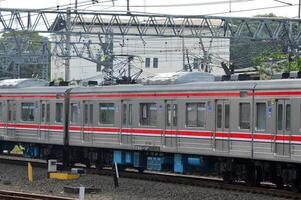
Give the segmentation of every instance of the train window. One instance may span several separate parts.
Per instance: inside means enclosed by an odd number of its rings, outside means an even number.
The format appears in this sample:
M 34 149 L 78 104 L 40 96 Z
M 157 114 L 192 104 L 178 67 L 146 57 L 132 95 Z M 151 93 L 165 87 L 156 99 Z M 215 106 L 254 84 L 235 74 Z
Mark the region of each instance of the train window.
M 222 106 L 223 105 L 219 104 L 217 106 L 217 125 L 216 123 L 217 128 L 221 128 L 222 126 Z
M 225 104 L 225 128 L 229 128 L 230 126 L 230 105 L 229 104 Z
M 175 103 L 172 107 L 171 104 L 167 104 L 166 111 L 166 124 L 167 126 L 171 126 L 171 122 L 173 126 L 177 126 L 177 106 Z
M 152 126 L 156 126 L 157 124 L 157 108 L 156 103 L 141 103 L 140 106 L 140 123 L 141 125 Z
M 256 129 L 259 130 L 265 130 L 266 128 L 266 103 L 256 103 Z
M 290 104 L 286 104 L 286 130 L 289 131 L 291 130 L 291 105 Z
M 71 103 L 71 115 L 70 122 L 73 123 L 78 123 L 79 113 L 78 103 Z
M 30 122 L 34 121 L 34 109 L 35 111 L 34 103 L 21 103 L 21 120 L 24 121 L 30 121 Z
M 3 113 L 2 115 L 3 111 L 3 107 L 1 101 L 0 104 L 0 119 L 2 122 L 3 118 Z
M 99 106 L 99 123 L 102 124 L 114 124 L 115 108 L 114 103 L 100 103 Z
M 186 125 L 189 127 L 205 127 L 206 123 L 205 117 L 206 113 L 206 107 L 205 103 L 187 103 L 186 106 Z
M 129 125 L 132 125 L 132 104 L 129 104 L 129 123 L 128 121 Z
M 84 104 L 84 123 L 87 124 L 93 124 L 93 104 Z
M 123 125 L 126 125 L 127 121 L 127 104 L 123 104 L 122 107 L 122 114 L 123 116 L 122 117 Z
M 239 110 L 240 108 L 239 113 L 239 125 L 240 129 L 250 129 L 250 116 L 251 108 L 250 103 L 240 103 Z
M 56 103 L 56 110 L 55 114 L 56 118 L 55 116 L 55 121 L 58 123 L 62 123 L 63 121 L 63 112 L 64 114 L 63 107 L 63 103 Z
M 50 120 L 50 104 L 46 103 L 48 104 L 44 104 L 44 102 L 41 107 L 41 121 L 44 122 L 49 122 Z
M 2 103 L 0 103 L 0 119 L 2 122 L 3 118 L 3 110 Z
M 8 121 L 15 121 L 16 119 L 16 103 L 11 101 L 8 101 Z
M 277 118 L 277 128 L 278 130 L 282 130 L 282 126 L 283 116 L 283 105 L 282 104 L 278 104 L 278 108 L 277 111 L 278 109 Z

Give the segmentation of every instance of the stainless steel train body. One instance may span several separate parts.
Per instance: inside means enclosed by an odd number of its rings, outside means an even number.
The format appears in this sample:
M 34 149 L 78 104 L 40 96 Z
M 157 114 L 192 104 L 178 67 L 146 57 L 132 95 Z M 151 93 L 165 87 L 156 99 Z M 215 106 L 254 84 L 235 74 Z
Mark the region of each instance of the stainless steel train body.
M 276 161 L 282 163 L 301 163 L 301 116 L 301 80 L 273 80 L 267 81 L 219 82 L 192 83 L 173 85 L 129 85 L 79 88 L 55 87 L 12 89 L 4 89 L 0 91 L 0 102 L 1 118 L 0 137 L 1 141 L 47 144 L 77 148 L 109 149 L 129 151 L 160 152 L 173 155 L 183 154 L 243 159 L 250 161 Z
M 121 86 L 94 88 L 74 88 L 70 94 L 70 103 L 76 105 L 79 113 L 78 122 L 70 123 L 69 132 L 69 145 L 80 146 L 118 148 L 131 150 L 152 149 L 163 152 L 221 156 L 295 162 L 301 162 L 300 127 L 301 81 L 296 80 L 280 81 L 230 82 L 195 83 L 178 85 L 154 86 Z M 109 113 L 114 112 L 113 120 L 106 124 L 100 122 L 100 111 Z M 147 122 L 142 121 L 144 117 Z

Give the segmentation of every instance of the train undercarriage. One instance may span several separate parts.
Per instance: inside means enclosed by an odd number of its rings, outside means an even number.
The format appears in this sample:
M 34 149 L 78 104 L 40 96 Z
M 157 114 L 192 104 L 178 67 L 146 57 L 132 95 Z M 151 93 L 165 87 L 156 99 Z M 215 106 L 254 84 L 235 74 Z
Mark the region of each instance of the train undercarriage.
M 66 147 L 58 145 L 32 144 L 26 143 L 0 142 L 0 154 L 11 154 L 15 148 L 22 152 L 22 156 L 31 158 L 50 159 L 56 159 L 64 163 L 65 166 L 70 167 L 77 163 L 83 164 L 87 167 L 95 167 L 99 169 L 112 166 L 113 163 L 117 162 L 119 170 L 127 168 L 136 169 L 141 172 L 145 170 L 153 171 L 195 175 L 215 177 L 222 177 L 225 183 L 244 182 L 249 186 L 258 186 L 264 182 L 274 183 L 278 188 L 289 188 L 296 192 L 301 190 L 301 164 L 282 162 L 277 162 L 236 158 L 220 157 L 183 154 L 177 154 L 157 152 L 143 151 L 116 150 L 96 148 L 74 147 Z

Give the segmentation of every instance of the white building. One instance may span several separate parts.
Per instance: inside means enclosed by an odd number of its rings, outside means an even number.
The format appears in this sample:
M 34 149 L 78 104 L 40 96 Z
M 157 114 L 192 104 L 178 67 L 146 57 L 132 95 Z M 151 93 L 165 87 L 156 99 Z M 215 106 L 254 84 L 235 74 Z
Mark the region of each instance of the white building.
M 229 62 L 230 56 L 230 39 L 218 39 L 202 38 L 202 40 L 195 38 L 187 38 L 147 37 L 143 37 L 143 41 L 140 37 L 129 36 L 125 37 L 119 36 L 113 36 L 113 53 L 116 55 L 134 55 L 136 59 L 134 59 L 135 67 L 142 68 L 144 77 L 165 72 L 173 72 L 182 71 L 185 65 L 187 66 L 189 61 L 190 66 L 197 68 L 193 70 L 200 70 L 205 61 L 204 62 L 204 54 L 208 53 L 207 62 L 214 74 L 223 74 L 223 69 L 222 71 L 220 62 Z M 81 58 L 72 58 L 70 62 L 70 80 L 74 80 L 85 79 L 103 73 L 97 70 L 97 64 Z M 65 70 L 64 65 L 64 61 L 56 57 L 53 57 L 51 63 L 51 79 L 60 77 L 64 77 Z M 113 61 L 113 66 L 117 65 L 123 58 L 125 62 L 127 57 L 119 57 L 118 59 Z M 100 40 L 90 37 L 84 39 L 96 42 Z M 72 37 L 71 40 L 78 41 L 80 37 Z M 98 52 L 100 47 L 95 46 L 93 51 Z

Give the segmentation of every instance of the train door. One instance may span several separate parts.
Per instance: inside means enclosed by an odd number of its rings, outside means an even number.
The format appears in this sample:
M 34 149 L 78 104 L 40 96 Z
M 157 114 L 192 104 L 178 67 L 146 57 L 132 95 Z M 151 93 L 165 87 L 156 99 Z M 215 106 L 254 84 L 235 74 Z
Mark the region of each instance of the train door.
M 50 111 L 50 105 L 49 101 L 41 101 L 40 106 L 40 138 L 43 140 L 47 140 L 49 139 L 49 135 Z
M 291 121 L 291 105 L 290 100 L 285 100 L 281 99 L 283 100 L 277 100 L 276 109 L 277 110 L 276 115 L 276 133 L 274 138 L 275 150 L 276 155 L 283 156 L 290 156 L 290 141 Z
M 131 146 L 132 144 L 132 127 L 133 120 L 132 111 L 133 107 L 131 102 L 127 101 L 122 101 L 121 106 L 122 106 L 121 123 L 121 144 Z
M 216 127 L 215 130 L 214 138 L 215 144 L 215 150 L 222 151 L 229 151 L 229 146 L 230 142 L 229 138 L 230 126 L 230 102 L 227 100 L 217 100 L 216 103 L 216 107 L 215 126 Z
M 89 101 L 85 101 L 83 104 L 84 111 L 83 114 L 83 123 L 82 134 L 82 138 L 83 142 L 87 143 L 88 142 L 92 142 L 92 137 L 93 131 L 92 129 L 94 121 L 93 119 L 94 113 L 94 107 L 93 102 Z
M 8 100 L 7 103 L 7 110 L 8 108 L 7 115 L 7 136 L 11 138 L 15 138 L 16 132 L 16 118 L 17 106 L 16 101 L 12 100 Z
M 177 121 L 178 109 L 178 105 L 172 100 L 168 100 L 166 101 L 165 102 L 165 130 L 163 136 L 163 144 L 165 147 L 172 148 L 176 148 L 177 142 Z

